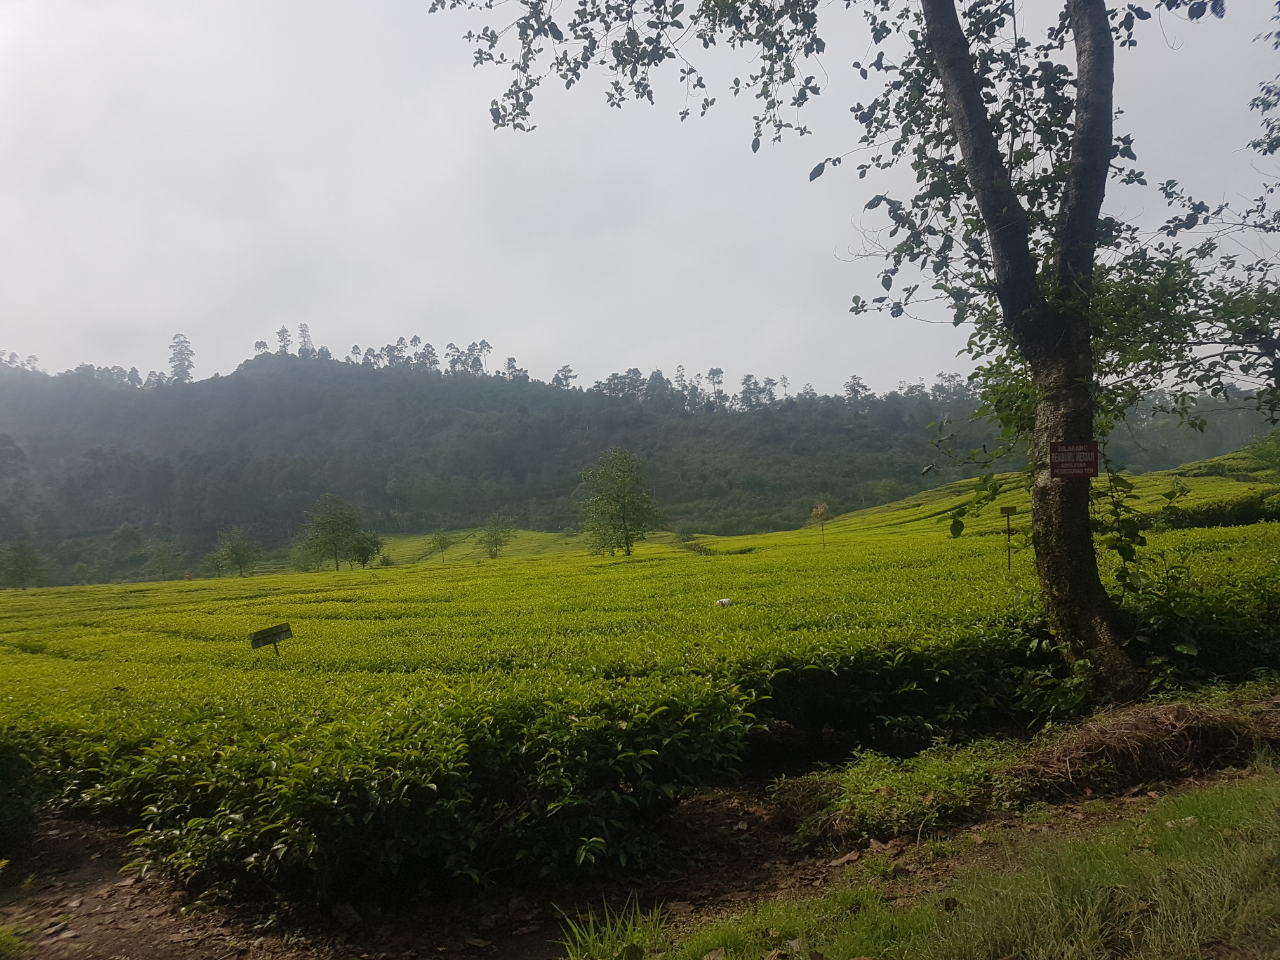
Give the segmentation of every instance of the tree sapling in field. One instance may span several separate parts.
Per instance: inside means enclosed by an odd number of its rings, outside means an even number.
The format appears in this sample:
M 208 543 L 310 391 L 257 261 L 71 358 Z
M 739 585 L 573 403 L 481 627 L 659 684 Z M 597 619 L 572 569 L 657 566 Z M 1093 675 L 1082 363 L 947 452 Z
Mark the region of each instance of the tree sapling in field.
M 618 550 L 629 556 L 634 544 L 645 539 L 647 533 L 656 529 L 662 518 L 643 482 L 640 459 L 633 454 L 615 447 L 601 455 L 594 469 L 582 473 L 582 482 L 588 497 L 582 502 L 583 528 L 593 552 L 613 554 Z
M 430 536 L 429 540 L 432 550 L 440 554 L 442 562 L 445 560 L 445 552 L 459 541 L 458 537 L 444 530 L 437 530 Z
M 822 537 L 822 544 L 825 548 L 825 525 L 835 519 L 826 502 L 815 505 L 810 515 L 809 524 L 819 526 Z
M 497 559 L 502 550 L 506 546 L 514 539 L 515 531 L 505 519 L 499 513 L 494 513 L 489 518 L 486 525 L 480 533 L 477 541 L 485 551 L 489 559 Z

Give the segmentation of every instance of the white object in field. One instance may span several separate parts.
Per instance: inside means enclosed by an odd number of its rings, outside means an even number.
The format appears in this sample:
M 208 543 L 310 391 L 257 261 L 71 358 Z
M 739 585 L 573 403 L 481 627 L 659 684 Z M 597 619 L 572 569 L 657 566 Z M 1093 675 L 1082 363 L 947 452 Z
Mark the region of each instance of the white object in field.
M 716 606 L 723 608 L 726 607 L 731 606 L 732 603 L 731 599 L 725 598 L 716 601 Z

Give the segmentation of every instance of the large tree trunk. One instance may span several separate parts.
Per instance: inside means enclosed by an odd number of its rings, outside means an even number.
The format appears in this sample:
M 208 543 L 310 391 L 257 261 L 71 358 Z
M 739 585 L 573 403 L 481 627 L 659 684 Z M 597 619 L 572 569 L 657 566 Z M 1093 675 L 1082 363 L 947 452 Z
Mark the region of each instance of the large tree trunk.
M 1059 348 L 1044 351 L 1033 365 L 1034 382 L 1040 394 L 1034 425 L 1033 538 L 1042 595 L 1053 632 L 1091 660 L 1097 677 L 1112 699 L 1124 699 L 1137 691 L 1140 680 L 1133 664 L 1116 642 L 1116 616 L 1113 604 L 1101 581 L 1093 541 L 1090 513 L 1090 480 L 1052 479 L 1050 467 L 1050 443 L 1054 441 L 1082 442 L 1092 439 L 1094 424 L 1092 357 L 1086 328 L 1069 316 L 1044 325 L 1064 333 Z
M 1094 438 L 1094 379 L 1089 316 L 1097 225 L 1108 175 L 1112 135 L 1113 46 L 1104 0 L 1066 0 L 1077 53 L 1077 107 L 1070 168 L 1058 221 L 1053 295 L 1047 298 L 1040 287 L 1038 266 L 1031 251 L 1029 220 L 1012 184 L 991 125 L 969 47 L 953 0 L 921 0 L 926 29 L 971 189 L 988 230 L 996 289 L 1005 325 L 1030 368 L 1039 395 L 1034 428 L 1033 534 L 1042 593 L 1054 633 L 1093 663 L 1096 677 L 1113 697 L 1122 698 L 1138 689 L 1138 673 L 1116 641 L 1116 613 L 1099 576 L 1089 514 L 1089 480 L 1052 480 L 1048 445 L 1054 441 L 1086 441 Z

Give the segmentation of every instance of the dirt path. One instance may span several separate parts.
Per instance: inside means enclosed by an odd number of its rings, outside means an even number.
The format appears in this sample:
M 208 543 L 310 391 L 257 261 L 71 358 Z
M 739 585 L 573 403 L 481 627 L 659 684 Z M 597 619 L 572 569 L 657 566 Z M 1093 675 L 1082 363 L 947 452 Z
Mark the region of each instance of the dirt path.
M 357 896 L 324 911 L 286 909 L 273 904 L 190 908 L 187 893 L 166 880 L 128 868 L 129 848 L 121 833 L 75 821 L 44 821 L 29 860 L 6 871 L 7 885 L 0 891 L 0 925 L 13 926 L 27 945 L 23 957 L 53 960 L 405 960 L 438 957 L 550 960 L 561 956 L 559 914 L 636 898 L 644 908 L 663 903 L 674 926 L 691 927 L 740 912 L 758 901 L 813 896 L 857 877 L 860 854 L 805 856 L 796 851 L 792 827 L 760 791 L 711 791 L 683 803 L 664 827 L 672 861 L 653 865 L 643 882 L 582 885 L 455 897 L 452 901 L 404 904 L 394 910 Z M 1084 808 L 1067 804 L 1040 810 L 1037 823 L 1010 816 L 954 832 L 946 856 L 907 837 L 869 851 L 893 866 L 877 877 L 887 896 L 901 903 L 937 890 L 963 870 L 977 865 L 1000 870 L 1015 864 L 1028 849 L 1054 836 L 1083 833 L 1149 809 L 1161 790 L 1142 791 Z M 1234 771 L 1215 775 L 1215 780 L 1242 774 Z M 1179 789 L 1203 785 L 1192 780 Z
M 685 802 L 665 826 L 671 861 L 654 865 L 653 876 L 640 883 L 583 884 L 494 896 L 459 897 L 443 904 L 404 905 L 393 913 L 357 896 L 326 911 L 289 910 L 273 915 L 267 905 L 189 909 L 187 893 L 167 880 L 129 867 L 128 843 L 119 832 L 77 821 L 51 820 L 41 824 L 29 859 L 10 868 L 0 898 L 0 923 L 14 927 L 27 945 L 25 956 L 55 960 L 259 960 L 382 960 L 430 957 L 501 957 L 513 960 L 547 960 L 564 955 L 555 941 L 560 936 L 559 913 L 635 898 L 647 907 L 664 903 L 672 916 L 691 922 L 740 910 L 748 901 L 816 892 L 841 873 L 825 860 L 796 854 L 789 824 L 763 798 L 742 791 L 713 791 Z
M 128 868 L 128 845 L 119 833 L 79 822 L 47 821 L 40 826 L 30 858 L 9 868 L 19 881 L 0 890 L 0 923 L 14 928 L 26 945 L 23 956 L 56 960 L 321 960 L 413 958 L 433 956 L 499 956 L 522 960 L 540 960 L 558 955 L 548 938 L 559 933 L 555 923 L 540 923 L 535 910 L 518 901 L 500 926 L 490 920 L 489 929 L 466 911 L 445 918 L 403 916 L 375 925 L 346 903 L 333 910 L 333 915 L 298 913 L 276 915 L 250 904 L 235 908 L 187 908 L 188 895 L 169 881 Z

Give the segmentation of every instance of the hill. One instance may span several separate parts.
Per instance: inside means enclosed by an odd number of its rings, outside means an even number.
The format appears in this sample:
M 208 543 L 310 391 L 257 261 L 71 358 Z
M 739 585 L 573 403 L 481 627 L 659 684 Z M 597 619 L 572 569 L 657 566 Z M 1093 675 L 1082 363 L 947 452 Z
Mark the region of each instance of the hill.
M 585 389 L 571 386 L 567 370 L 552 384 L 538 382 L 509 360 L 507 370 L 488 375 L 478 361 L 449 369 L 407 358 L 392 345 L 360 363 L 291 354 L 260 354 L 227 376 L 186 383 L 152 374 L 146 384 L 124 370 L 84 366 L 56 375 L 0 363 L 0 542 L 29 538 L 57 563 L 53 582 L 136 577 L 138 557 L 110 539 L 126 523 L 145 537 L 172 539 L 193 565 L 223 531 L 238 525 L 269 547 L 284 547 L 318 497 L 331 492 L 359 506 L 371 527 L 389 535 L 471 526 L 500 511 L 522 528 L 551 532 L 574 529 L 578 476 L 605 448 L 621 445 L 643 458 L 651 489 L 675 532 L 727 535 L 796 528 L 818 501 L 840 513 L 894 501 L 935 483 L 973 475 L 931 446 L 938 422 L 964 422 L 979 403 L 973 387 L 955 375 L 874 395 L 852 377 L 845 396 L 821 396 L 809 388 L 789 397 L 771 380 L 745 376 L 739 392 L 726 394 L 716 379 L 627 370 Z M 1112 442 L 1112 455 L 1145 470 L 1231 450 L 1261 428 L 1239 412 L 1216 409 L 1205 434 L 1183 430 L 1146 410 L 1135 413 L 1132 432 Z M 990 439 L 989 428 L 977 423 L 959 442 L 968 448 Z

